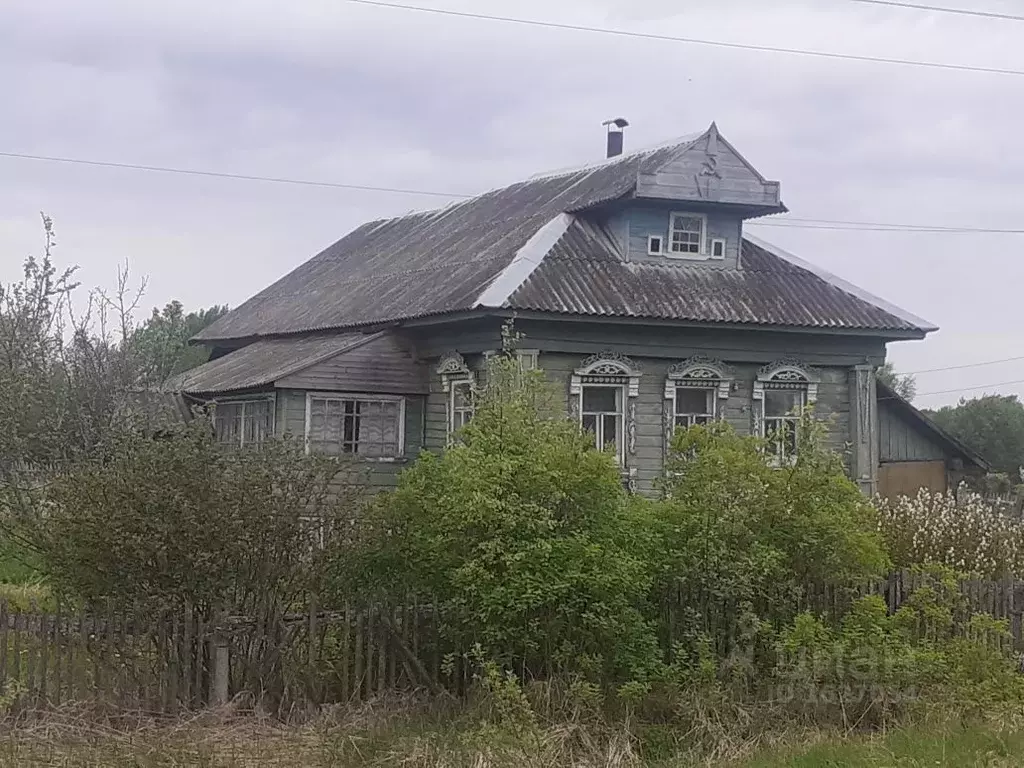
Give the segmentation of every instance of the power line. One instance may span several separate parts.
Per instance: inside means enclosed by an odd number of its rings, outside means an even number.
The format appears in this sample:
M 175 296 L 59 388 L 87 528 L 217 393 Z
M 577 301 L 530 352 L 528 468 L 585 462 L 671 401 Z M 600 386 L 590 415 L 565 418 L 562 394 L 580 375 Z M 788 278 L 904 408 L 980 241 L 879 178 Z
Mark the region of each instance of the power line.
M 386 192 L 415 195 L 455 198 L 466 198 L 470 195 L 450 193 L 438 191 L 386 187 L 279 177 L 273 177 L 209 171 L 205 170 L 143 165 L 129 163 L 26 154 L 13 152 L 0 152 L 0 156 L 12 158 L 61 163 L 134 170 L 184 175 L 189 175 L 284 184 L 336 188 L 361 191 Z
M 478 20 L 545 28 L 610 35 L 627 38 L 654 40 L 722 48 L 794 55 L 934 69 L 1017 76 L 1024 76 L 1024 70 L 933 61 L 928 61 L 843 53 L 828 51 L 739 43 L 701 38 L 685 37 L 548 21 L 435 8 L 376 0 L 342 0 L 349 3 L 367 6 Z
M 1024 16 L 1005 13 L 986 11 L 976 11 L 960 8 L 938 6 L 905 2 L 899 2 L 895 0 L 849 0 L 850 2 L 910 9 L 992 19 L 1016 21 L 1024 21 Z
M 473 195 L 437 190 L 406 188 L 257 175 L 110 161 L 0 151 L 0 157 L 46 162 L 149 172 L 271 183 L 372 192 L 426 196 L 450 199 L 469 199 Z M 814 229 L 826 229 L 856 231 L 896 231 L 901 232 L 991 234 L 1024 234 L 1024 229 L 972 227 L 957 227 L 906 223 L 788 217 L 773 221 L 751 221 L 750 225 Z
M 1024 384 L 1024 380 L 1015 380 L 1010 381 L 973 386 L 961 387 L 952 389 L 926 392 L 922 393 L 917 393 L 914 397 L 920 397 L 943 394 L 950 394 L 968 391 L 973 391 L 995 387 L 1000 387 Z
M 1011 362 L 1024 361 L 1024 355 L 994 360 L 935 368 L 904 372 L 897 373 L 898 376 L 905 376 L 967 369 Z
M 938 225 L 933 226 L 898 223 L 875 223 L 850 221 L 789 218 L 770 221 L 750 221 L 749 226 L 812 229 L 839 231 L 888 232 L 958 234 L 1024 234 L 1024 229 L 969 227 L 949 227 Z

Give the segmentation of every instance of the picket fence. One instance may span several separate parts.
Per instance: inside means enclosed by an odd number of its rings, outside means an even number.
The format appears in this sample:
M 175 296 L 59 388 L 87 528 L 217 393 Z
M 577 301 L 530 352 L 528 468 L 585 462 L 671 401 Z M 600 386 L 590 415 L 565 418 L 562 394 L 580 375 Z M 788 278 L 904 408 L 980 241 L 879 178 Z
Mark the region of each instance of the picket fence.
M 441 644 L 439 616 L 430 604 L 410 603 L 398 606 L 348 604 L 340 611 L 326 612 L 315 609 L 283 617 L 270 629 L 244 617 L 208 618 L 195 611 L 174 612 L 156 618 L 122 613 L 16 612 L 0 601 L 0 704 L 9 709 L 37 709 L 58 706 L 66 702 L 89 702 L 117 709 L 170 715 L 225 703 L 234 696 L 247 693 L 258 698 L 268 693 L 314 704 L 368 699 L 385 691 L 423 689 L 462 694 L 470 683 L 471 665 L 464 655 Z M 1021 616 L 1024 609 L 1024 581 L 1009 579 L 998 581 L 970 580 L 959 585 L 969 609 L 1007 620 L 1016 651 L 1024 651 Z M 897 572 L 885 580 L 866 584 L 854 594 L 826 589 L 806 589 L 803 608 L 835 618 L 843 615 L 857 594 L 880 594 L 893 612 L 924 582 L 919 573 Z M 671 648 L 673 615 L 687 608 L 685 595 L 665 601 L 663 643 Z

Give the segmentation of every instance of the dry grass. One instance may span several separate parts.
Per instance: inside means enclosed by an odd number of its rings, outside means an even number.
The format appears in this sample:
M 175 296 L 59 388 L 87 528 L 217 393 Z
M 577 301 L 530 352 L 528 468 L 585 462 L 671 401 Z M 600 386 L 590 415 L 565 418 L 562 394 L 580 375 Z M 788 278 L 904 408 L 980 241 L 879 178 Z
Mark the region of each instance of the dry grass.
M 944 721 L 920 723 L 918 727 L 858 735 L 840 730 L 795 729 L 777 722 L 775 728 L 732 735 L 718 743 L 702 742 L 708 735 L 674 727 L 642 727 L 565 717 L 525 729 L 489 724 L 485 709 L 409 699 L 381 699 L 356 707 L 332 708 L 304 721 L 288 724 L 238 707 L 166 721 L 131 713 L 107 714 L 77 706 L 44 713 L 29 713 L 0 729 L 0 768 L 42 766 L 125 768 L 247 768 L 251 766 L 366 768 L 398 766 L 405 768 L 642 768 L 677 768 L 719 766 L 734 768 L 781 768 L 785 766 L 888 766 L 1024 765 L 1024 730 L 1017 721 L 966 727 Z

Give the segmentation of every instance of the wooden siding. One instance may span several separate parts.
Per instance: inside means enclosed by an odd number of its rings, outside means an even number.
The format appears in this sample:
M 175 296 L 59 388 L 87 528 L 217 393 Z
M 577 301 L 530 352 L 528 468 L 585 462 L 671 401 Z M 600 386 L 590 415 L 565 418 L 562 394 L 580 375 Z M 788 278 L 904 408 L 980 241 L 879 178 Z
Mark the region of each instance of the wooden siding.
M 276 386 L 283 389 L 400 394 L 422 394 L 426 393 L 425 368 L 417 362 L 409 345 L 393 334 L 388 334 L 357 348 L 318 363 L 278 380 Z
M 935 461 L 911 461 L 883 463 L 879 469 L 879 493 L 883 498 L 894 499 L 900 496 L 915 496 L 922 487 L 934 493 L 945 493 L 948 488 L 948 474 L 945 460 Z
M 884 361 L 885 345 L 883 340 L 866 337 L 753 330 L 749 331 L 697 328 L 656 327 L 626 324 L 604 324 L 599 322 L 543 321 L 521 319 L 516 324 L 516 330 L 524 335 L 521 346 L 548 352 L 562 352 L 584 356 L 610 349 L 634 357 L 653 357 L 679 360 L 699 353 L 724 360 L 764 364 L 786 356 L 795 356 L 810 364 L 819 366 L 848 367 L 863 363 L 880 364 Z
M 692 264 L 716 268 L 737 268 L 742 224 L 739 214 L 727 211 L 713 210 L 689 211 L 707 216 L 706 238 L 720 238 L 726 241 L 725 259 L 690 260 L 666 255 L 648 256 L 648 236 L 661 236 L 666 252 L 669 247 L 670 232 L 669 228 L 671 212 L 689 212 L 685 204 L 636 202 L 623 215 L 628 244 L 627 256 L 629 260 L 648 263 Z
M 638 491 L 651 493 L 662 472 L 665 447 L 664 442 L 665 407 L 670 407 L 663 395 L 668 369 L 676 360 L 631 356 L 643 369 L 636 406 L 636 453 L 628 458 L 628 465 L 636 468 Z M 845 368 L 818 369 L 821 378 L 815 412 L 817 417 L 827 421 L 830 426 L 828 446 L 841 453 L 850 439 L 849 371 Z M 753 428 L 753 383 L 759 366 L 734 362 L 723 356 L 721 361 L 732 364 L 735 374 L 736 389 L 727 400 L 719 400 L 720 415 L 740 434 L 749 436 Z M 573 370 L 579 367 L 583 359 L 580 355 L 541 353 L 540 365 L 562 399 L 563 406 L 568 413 L 569 383 Z
M 706 201 L 756 206 L 777 206 L 780 202 L 778 183 L 765 181 L 754 172 L 731 147 L 719 138 L 717 142 L 717 170 L 721 178 L 709 188 L 705 187 L 709 177 L 701 174 L 709 160 L 706 141 L 700 142 L 661 167 L 656 173 L 640 173 L 636 195 L 641 198 L 660 198 L 684 201 Z
M 945 460 L 949 457 L 943 447 L 916 426 L 903 419 L 895 409 L 882 401 L 879 405 L 879 455 L 881 463 L 894 462 Z

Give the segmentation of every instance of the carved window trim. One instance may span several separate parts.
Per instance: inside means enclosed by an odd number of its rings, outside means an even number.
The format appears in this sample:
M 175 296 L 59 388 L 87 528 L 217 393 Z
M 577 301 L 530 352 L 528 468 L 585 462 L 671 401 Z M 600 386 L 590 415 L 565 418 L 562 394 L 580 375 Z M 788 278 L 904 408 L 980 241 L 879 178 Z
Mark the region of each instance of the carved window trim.
M 734 372 L 730 367 L 716 359 L 700 355 L 696 355 L 670 366 L 666 375 L 664 395 L 664 450 L 667 455 L 676 426 L 676 403 L 677 389 L 681 388 L 705 390 L 713 390 L 715 394 L 712 404 L 714 417 L 719 420 L 724 409 L 720 401 L 729 398 L 734 379 Z
M 446 431 L 449 441 L 457 429 L 455 424 L 456 416 L 455 397 L 458 387 L 462 385 L 468 385 L 472 394 L 476 392 L 476 382 L 474 373 L 470 370 L 463 357 L 456 350 L 443 355 L 438 364 L 437 371 L 441 379 L 442 391 L 445 395 Z
M 624 406 L 625 432 L 620 463 L 626 467 L 626 455 L 635 455 L 637 431 L 636 414 L 636 405 L 639 394 L 639 383 L 642 372 L 641 367 L 630 358 L 620 353 L 609 351 L 605 351 L 587 358 L 575 369 L 570 379 L 569 405 L 571 418 L 582 427 L 582 396 L 584 386 L 591 385 L 615 387 L 621 387 L 625 398 Z
M 817 400 L 820 375 L 815 369 L 794 358 L 783 358 L 762 367 L 758 372 L 754 382 L 752 395 L 753 405 L 752 411 L 754 420 L 753 433 L 760 437 L 765 437 L 765 390 L 799 391 L 802 395 L 803 406 L 814 405 Z M 784 461 L 775 460 L 778 464 L 791 463 L 796 459 L 795 453 Z

